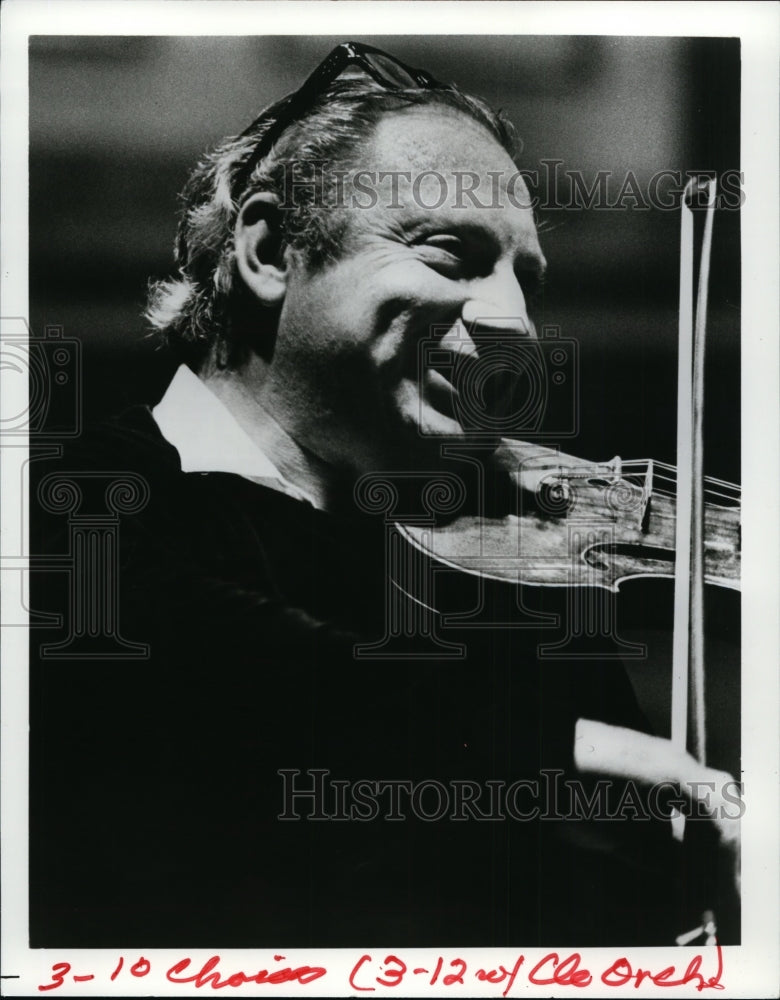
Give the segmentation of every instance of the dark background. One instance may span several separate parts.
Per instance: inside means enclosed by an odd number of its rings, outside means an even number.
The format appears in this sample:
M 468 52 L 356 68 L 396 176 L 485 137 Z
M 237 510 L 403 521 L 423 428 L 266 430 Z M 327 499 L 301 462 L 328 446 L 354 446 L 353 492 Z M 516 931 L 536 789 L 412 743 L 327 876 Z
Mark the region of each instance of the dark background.
M 223 137 L 241 131 L 262 107 L 296 87 L 340 37 L 66 37 L 33 37 L 30 47 L 30 320 L 37 337 L 52 323 L 83 343 L 84 413 L 89 420 L 139 400 L 155 402 L 176 366 L 148 333 L 141 316 L 148 280 L 171 274 L 178 193 L 197 157 Z M 444 80 L 453 80 L 509 113 L 523 141 L 522 167 L 533 170 L 543 158 L 562 160 L 561 170 L 581 171 L 589 185 L 601 169 L 613 172 L 616 192 L 629 169 L 643 186 L 659 170 L 739 170 L 739 40 L 731 39 L 575 37 L 359 37 Z M 536 322 L 560 326 L 561 336 L 577 339 L 580 351 L 578 438 L 559 442 L 569 451 L 594 459 L 648 457 L 675 462 L 676 356 L 679 240 L 679 211 L 627 210 L 539 211 L 543 245 L 551 270 Z M 710 297 L 705 469 L 731 481 L 739 478 L 740 261 L 738 212 L 722 210 L 716 218 Z M 713 737 L 722 766 L 733 766 L 737 733 L 733 595 L 715 595 L 709 619 L 725 623 L 708 652 L 717 677 L 710 696 L 730 706 L 731 723 Z M 666 680 L 645 667 L 631 670 L 647 710 L 663 728 Z M 629 594 L 627 615 L 651 625 L 671 605 L 667 593 L 652 589 Z M 651 661 L 668 662 L 668 632 L 661 628 L 651 645 Z M 543 183 L 535 193 L 545 202 Z
M 171 274 L 178 193 L 198 156 L 224 136 L 242 130 L 262 107 L 295 87 L 340 38 L 37 37 L 30 41 L 30 317 L 36 335 L 53 323 L 84 343 L 86 415 L 100 414 L 125 402 L 159 397 L 172 365 L 149 338 L 141 316 L 148 279 Z M 509 114 L 523 140 L 522 167 L 533 170 L 542 159 L 563 161 L 560 169 L 579 171 L 590 184 L 600 169 L 613 172 L 612 197 L 630 169 L 643 186 L 659 170 L 739 170 L 739 43 L 737 39 L 514 37 L 362 37 L 483 97 Z M 550 275 L 537 320 L 561 327 L 561 335 L 580 344 L 580 437 L 571 450 L 595 459 L 650 457 L 674 462 L 679 213 L 674 210 L 539 211 Z M 734 481 L 739 475 L 739 223 L 736 211 L 721 211 L 716 220 L 708 345 L 707 470 Z M 547 199 L 543 172 L 538 197 Z

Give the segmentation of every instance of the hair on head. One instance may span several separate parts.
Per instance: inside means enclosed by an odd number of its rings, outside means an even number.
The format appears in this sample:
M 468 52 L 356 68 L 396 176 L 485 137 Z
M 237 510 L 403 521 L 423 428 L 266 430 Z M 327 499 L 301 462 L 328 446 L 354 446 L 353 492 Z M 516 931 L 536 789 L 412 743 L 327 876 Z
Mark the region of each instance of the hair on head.
M 286 128 L 267 155 L 261 159 L 236 191 L 236 179 L 273 122 L 281 102 L 263 112 L 251 133 L 227 139 L 198 163 L 181 194 L 182 208 L 176 243 L 177 278 L 151 283 L 145 316 L 180 358 L 197 371 L 207 359 L 219 368 L 239 368 L 246 360 L 249 350 L 270 351 L 276 316 L 264 314 L 238 274 L 235 258 L 234 232 L 240 206 L 256 191 L 272 191 L 280 197 L 279 225 L 281 249 L 296 249 L 310 268 L 322 268 L 339 257 L 348 213 L 334 209 L 328 190 L 333 175 L 324 166 L 347 168 L 360 165 L 354 162 L 383 115 L 418 106 L 445 107 L 467 115 L 480 124 L 513 156 L 515 138 L 511 124 L 480 100 L 455 88 L 386 90 L 371 80 L 337 80 L 321 94 L 309 112 Z M 295 199 L 283 200 L 291 170 L 296 172 Z

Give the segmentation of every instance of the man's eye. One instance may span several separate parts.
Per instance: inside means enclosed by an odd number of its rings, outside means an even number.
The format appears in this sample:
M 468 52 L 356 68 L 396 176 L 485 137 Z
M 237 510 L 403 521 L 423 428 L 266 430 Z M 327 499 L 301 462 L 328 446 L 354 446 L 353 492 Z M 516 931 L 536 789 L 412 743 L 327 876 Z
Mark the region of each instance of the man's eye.
M 449 277 L 469 279 L 490 273 L 496 258 L 484 245 L 468 236 L 457 235 L 450 232 L 437 232 L 421 237 L 416 243 L 422 250 L 422 258 L 425 263 Z
M 465 254 L 465 247 L 463 241 L 459 238 L 450 234 L 436 234 L 425 238 L 423 245 L 444 251 L 455 257 L 463 258 Z
M 425 263 L 449 277 L 466 278 L 472 277 L 479 269 L 479 265 L 474 256 L 473 249 L 460 237 L 445 233 L 439 233 L 424 237 L 419 244 L 423 251 L 422 257 Z

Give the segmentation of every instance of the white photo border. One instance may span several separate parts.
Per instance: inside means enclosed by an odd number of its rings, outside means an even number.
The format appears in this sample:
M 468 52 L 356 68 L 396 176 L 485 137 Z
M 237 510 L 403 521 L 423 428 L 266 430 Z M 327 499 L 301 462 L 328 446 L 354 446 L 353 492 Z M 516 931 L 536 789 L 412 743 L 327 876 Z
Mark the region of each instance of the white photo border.
M 27 148 L 28 126 L 27 57 L 29 34 L 120 35 L 385 34 L 418 34 L 530 34 L 740 36 L 742 44 L 742 164 L 744 183 L 742 282 L 742 436 L 744 517 L 743 664 L 743 777 L 748 808 L 743 821 L 743 893 L 742 946 L 724 949 L 723 997 L 775 996 L 780 979 L 778 846 L 778 704 L 779 515 L 778 314 L 778 48 L 780 7 L 761 3 L 573 3 L 257 2 L 92 0 L 56 4 L 7 0 L 2 9 L 2 180 L 1 307 L 2 319 L 28 317 Z M 5 628 L 2 635 L 2 993 L 8 996 L 38 995 L 55 962 L 65 961 L 96 974 L 92 982 L 65 982 L 52 993 L 63 996 L 199 995 L 166 982 L 163 976 L 117 979 L 115 995 L 106 986 L 118 958 L 113 951 L 30 950 L 28 946 L 27 879 L 27 636 L 24 628 Z M 357 948 L 332 951 L 302 950 L 285 953 L 290 965 L 327 965 L 329 975 L 307 986 L 293 985 L 274 992 L 262 985 L 240 987 L 240 995 L 350 995 L 349 973 L 363 952 Z M 26 552 L 20 482 L 26 452 L 22 442 L 1 440 L 3 558 L 13 559 Z M 668 964 L 686 967 L 681 955 L 694 950 L 632 949 L 631 961 L 657 970 Z M 4 573 L 4 606 L 27 608 L 25 574 Z M 18 413 L 25 407 L 18 382 L 2 371 L 4 413 Z M 270 959 L 271 952 L 227 951 L 232 968 L 251 969 Z M 567 996 L 573 988 L 533 987 L 519 976 L 510 995 Z M 513 958 L 512 949 L 485 949 L 467 954 L 494 967 Z M 375 990 L 375 994 L 449 996 L 457 990 L 440 985 L 410 994 L 401 987 Z M 166 968 L 182 954 L 154 949 L 142 954 L 157 968 Z M 583 963 L 600 969 L 615 949 L 583 950 Z M 405 950 L 408 963 L 432 961 L 433 949 Z M 484 983 L 469 989 L 468 995 L 500 996 L 503 988 Z M 595 976 L 593 984 L 579 989 L 582 995 L 604 995 Z M 671 997 L 692 995 L 691 986 L 664 990 Z M 524 949 L 528 966 L 543 949 Z M 202 948 L 191 953 L 194 961 L 212 954 Z M 140 958 L 136 948 L 124 961 Z

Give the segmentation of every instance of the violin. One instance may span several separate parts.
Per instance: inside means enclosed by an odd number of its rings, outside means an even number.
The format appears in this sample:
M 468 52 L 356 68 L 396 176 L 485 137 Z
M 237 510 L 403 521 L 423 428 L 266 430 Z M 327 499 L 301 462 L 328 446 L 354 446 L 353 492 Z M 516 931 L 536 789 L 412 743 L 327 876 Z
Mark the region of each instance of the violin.
M 622 581 L 643 577 L 675 578 L 677 470 L 671 465 L 650 460 L 622 461 L 618 456 L 605 463 L 594 463 L 538 445 L 505 439 L 496 457 L 507 468 L 517 487 L 518 512 L 492 517 L 465 515 L 437 525 L 399 524 L 398 531 L 417 549 L 450 568 L 491 579 L 532 586 L 594 586 L 616 591 Z M 740 487 L 719 479 L 705 478 L 704 582 L 736 590 L 740 587 Z

